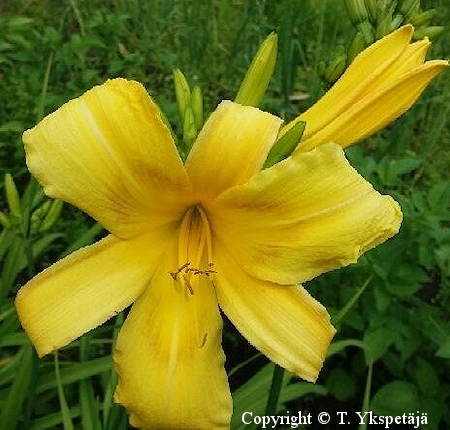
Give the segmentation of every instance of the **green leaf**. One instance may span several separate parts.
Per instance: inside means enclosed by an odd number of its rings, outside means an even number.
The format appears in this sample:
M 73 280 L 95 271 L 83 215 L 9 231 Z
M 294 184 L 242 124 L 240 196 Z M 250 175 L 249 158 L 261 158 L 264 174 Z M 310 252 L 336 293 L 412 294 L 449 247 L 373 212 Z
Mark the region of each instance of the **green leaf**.
M 355 339 L 346 339 L 348 340 L 334 341 L 332 342 L 330 346 L 327 354 L 327 358 L 328 358 L 333 355 L 337 354 L 342 351 L 347 347 L 349 346 L 353 346 L 361 348 L 364 348 L 364 344 L 361 340 Z
M 101 428 L 99 403 L 95 397 L 93 387 L 90 378 L 86 378 L 79 381 L 79 401 L 81 408 L 81 421 L 83 430 L 100 430 Z M 80 339 L 80 359 L 82 363 L 88 361 L 90 340 L 91 333 L 87 333 Z
M 395 339 L 395 333 L 389 325 L 383 325 L 376 328 L 366 331 L 363 342 L 364 342 L 364 350 L 367 364 L 372 363 L 376 361 L 384 355 L 389 347 L 391 346 Z
M 32 363 L 33 359 L 33 352 L 30 342 L 22 348 L 20 352 L 21 357 L 20 358 L 21 362 L 17 369 L 12 385 L 9 387 L 6 399 L 2 404 L 2 408 L 0 414 L 0 421 L 2 428 L 9 429 L 15 429 L 21 415 L 20 412 L 28 395 L 33 373 L 33 367 Z
M 433 397 L 437 395 L 439 391 L 440 387 L 440 382 L 436 371 L 430 363 L 424 359 L 419 357 L 416 362 L 411 369 L 411 373 L 415 380 L 422 393 L 428 397 Z
M 61 380 L 60 373 L 58 357 L 58 353 L 54 353 L 54 357 L 55 377 L 57 385 L 58 395 L 63 422 L 64 430 L 74 430 L 72 419 L 68 405 L 66 400 L 62 382 Z
M 420 401 L 416 386 L 409 382 L 401 380 L 396 380 L 385 385 L 375 394 L 371 402 L 371 408 L 376 415 L 387 415 L 392 416 L 401 415 L 405 413 L 420 411 Z
M 107 356 L 80 363 L 72 363 L 70 367 L 60 369 L 61 383 L 64 385 L 80 381 L 91 376 L 105 372 L 110 370 L 112 366 L 112 361 L 111 357 Z M 54 372 L 42 373 L 41 377 L 38 382 L 37 392 L 40 393 L 50 389 L 54 389 L 57 385 L 56 380 L 50 375 Z
M 338 367 L 332 369 L 327 376 L 325 384 L 329 391 L 337 400 L 342 401 L 348 400 L 354 396 L 356 392 L 356 379 L 347 372 L 342 368 Z
M 450 337 L 443 342 L 436 353 L 436 356 L 449 359 L 450 357 Z

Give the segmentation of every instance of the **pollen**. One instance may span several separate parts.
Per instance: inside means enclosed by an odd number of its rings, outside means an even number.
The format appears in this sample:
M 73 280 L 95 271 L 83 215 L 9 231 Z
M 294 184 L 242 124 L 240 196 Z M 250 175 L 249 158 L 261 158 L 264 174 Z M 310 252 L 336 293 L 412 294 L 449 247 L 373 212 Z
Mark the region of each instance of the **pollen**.
M 185 214 L 180 226 L 178 242 L 178 268 L 170 273 L 171 277 L 182 284 L 190 295 L 194 295 L 199 276 L 204 276 L 209 277 L 215 273 L 214 266 L 212 259 L 212 250 L 211 231 L 208 219 L 203 208 L 199 205 L 194 205 Z

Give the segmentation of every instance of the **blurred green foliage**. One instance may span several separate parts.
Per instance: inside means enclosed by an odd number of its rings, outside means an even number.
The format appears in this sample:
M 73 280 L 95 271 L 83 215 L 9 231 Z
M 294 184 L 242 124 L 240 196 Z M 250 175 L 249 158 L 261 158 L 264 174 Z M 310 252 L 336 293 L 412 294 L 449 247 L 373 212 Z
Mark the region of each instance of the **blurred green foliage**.
M 13 304 L 16 291 L 30 276 L 73 250 L 90 243 L 103 234 L 101 227 L 74 208 L 50 203 L 27 172 L 20 133 L 72 97 L 111 77 L 120 76 L 141 80 L 164 111 L 176 131 L 180 131 L 174 94 L 172 70 L 180 67 L 192 87 L 198 84 L 202 88 L 206 113 L 211 111 L 222 98 L 232 99 L 260 42 L 273 30 L 280 37 L 277 68 L 262 107 L 289 119 L 316 101 L 327 85 L 319 71 L 321 62 L 331 62 L 339 46 L 349 46 L 355 34 L 343 2 L 315 0 L 208 1 L 156 0 L 98 0 L 39 1 L 11 0 L 0 5 L 0 197 L 0 429 L 49 429 L 118 430 L 128 428 L 126 412 L 111 401 L 116 381 L 110 358 L 112 342 L 123 319 L 123 314 L 60 351 L 57 356 L 38 359 L 18 321 Z M 450 262 L 450 177 L 449 72 L 435 80 L 411 111 L 383 131 L 346 152 L 351 162 L 378 190 L 393 195 L 401 204 L 405 218 L 399 235 L 362 257 L 358 264 L 322 276 L 306 285 L 315 297 L 328 307 L 339 329 L 317 385 L 311 385 L 285 374 L 277 410 L 312 412 L 360 411 L 367 407 L 364 397 L 370 382 L 368 409 L 385 416 L 418 411 L 428 413 L 429 430 L 450 427 Z M 264 414 L 272 373 L 270 365 L 227 323 L 223 338 L 235 401 L 234 429 L 242 425 L 238 412 L 252 409 L 255 414 Z M 422 1 L 423 10 L 436 9 L 435 25 L 444 25 L 450 18 L 447 0 Z M 430 56 L 447 57 L 450 35 L 447 28 L 434 42 Z M 13 205 L 5 188 L 11 188 L 11 180 L 18 193 Z

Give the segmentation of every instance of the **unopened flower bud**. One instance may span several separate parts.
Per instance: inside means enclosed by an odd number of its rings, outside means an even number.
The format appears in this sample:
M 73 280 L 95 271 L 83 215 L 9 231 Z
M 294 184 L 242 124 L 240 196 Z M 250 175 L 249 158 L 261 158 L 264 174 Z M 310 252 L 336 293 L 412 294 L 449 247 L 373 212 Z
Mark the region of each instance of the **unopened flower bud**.
M 20 197 L 12 176 L 7 172 L 4 179 L 5 193 L 8 205 L 11 213 L 18 219 L 20 219 L 22 215 Z
M 277 54 L 277 36 L 275 33 L 271 33 L 261 44 L 253 60 L 252 61 L 235 98 L 235 102 L 243 105 L 254 106 L 258 106 L 264 95 L 267 89 L 275 67 Z
M 345 53 L 338 53 L 330 64 L 326 68 L 324 74 L 324 78 L 328 83 L 332 84 L 337 81 L 342 74 L 345 70 L 347 63 L 347 57 Z
M 382 38 L 393 31 L 392 25 L 393 19 L 391 14 L 389 13 L 385 13 L 378 22 L 377 24 L 376 33 L 376 39 L 380 39 Z
M 359 32 L 357 32 L 350 45 L 348 50 L 347 61 L 347 65 L 349 65 L 359 53 L 363 51 L 366 47 L 364 36 Z
M 191 96 L 191 105 L 193 112 L 195 125 L 197 130 L 201 129 L 203 125 L 203 98 L 201 88 L 197 85 L 195 85 L 192 91 Z
M 38 207 L 32 212 L 30 219 L 31 231 L 36 233 L 39 229 L 44 219 L 50 208 L 51 202 L 50 200 L 47 200 Z
M 44 232 L 50 229 L 55 223 L 58 219 L 62 211 L 63 203 L 61 200 L 53 200 L 50 205 L 48 210 L 38 230 L 40 232 Z
M 188 151 L 189 151 L 191 147 L 197 136 L 198 131 L 195 124 L 195 119 L 193 109 L 189 104 L 185 110 L 183 126 L 183 140 L 185 144 Z
M 425 27 L 417 29 L 415 31 L 413 36 L 415 40 L 421 40 L 427 37 L 432 40 L 441 35 L 444 30 L 445 27 L 441 26 L 428 26 L 430 27 Z
M 279 137 L 272 147 L 265 162 L 264 168 L 272 167 L 271 166 L 286 158 L 293 152 L 298 145 L 303 135 L 306 125 L 306 123 L 302 121 L 298 121 L 283 134 Z
M 378 7 L 377 0 L 365 0 L 366 9 L 367 9 L 370 19 L 371 22 L 374 23 L 376 22 L 378 14 Z
M 398 13 L 393 16 L 390 26 L 390 32 L 391 32 L 395 30 L 401 26 L 404 21 L 404 17 L 402 14 Z
M 413 26 L 417 28 L 419 27 L 428 26 L 435 15 L 436 14 L 436 10 L 435 9 L 431 9 L 426 11 L 416 13 L 411 16 L 410 21 Z
M 407 19 L 410 19 L 412 14 L 417 13 L 420 11 L 420 0 L 399 0 L 397 8 L 400 13 L 404 15 Z
M 375 31 L 373 27 L 369 21 L 364 21 L 362 22 L 361 22 L 356 26 L 359 32 L 363 35 L 366 45 L 370 45 L 371 44 L 376 40 L 375 37 Z
M 345 0 L 345 4 L 347 9 L 347 12 L 351 22 L 355 26 L 364 21 L 370 21 L 371 17 L 367 8 L 364 0 Z
M 5 229 L 10 229 L 12 224 L 10 220 L 7 216 L 7 215 L 0 211 L 0 223 L 3 227 Z
M 179 69 L 175 69 L 173 72 L 175 92 L 177 106 L 180 120 L 182 125 L 184 122 L 184 117 L 186 109 L 190 104 L 191 94 L 190 90 L 189 85 L 183 73 Z

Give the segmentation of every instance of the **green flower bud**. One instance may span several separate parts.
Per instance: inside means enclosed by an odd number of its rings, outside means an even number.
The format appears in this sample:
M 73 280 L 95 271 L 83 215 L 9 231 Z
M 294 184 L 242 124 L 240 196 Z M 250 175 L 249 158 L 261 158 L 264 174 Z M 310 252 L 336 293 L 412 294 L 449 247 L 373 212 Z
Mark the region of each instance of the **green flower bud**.
M 428 26 L 435 15 L 436 14 L 436 10 L 435 9 L 431 9 L 426 11 L 415 13 L 411 16 L 410 20 L 411 24 L 415 27 L 421 27 Z
M 46 201 L 33 211 L 30 218 L 31 231 L 36 233 L 39 229 L 45 217 L 49 210 L 51 205 L 51 201 L 50 200 L 46 200 Z
M 369 45 L 375 42 L 375 31 L 373 27 L 370 23 L 369 21 L 365 21 L 361 22 L 356 26 L 359 32 L 363 35 L 366 45 Z
M 377 25 L 376 32 L 376 39 L 380 39 L 388 34 L 392 31 L 392 15 L 389 13 L 384 12 L 386 13 L 382 16 Z
M 404 21 L 404 17 L 403 15 L 398 13 L 393 16 L 390 26 L 390 32 L 391 32 L 400 27 Z
M 5 193 L 9 208 L 11 213 L 18 219 L 20 219 L 22 215 L 21 204 L 19 194 L 13 179 L 11 175 L 7 172 L 4 179 Z
M 364 36 L 359 32 L 357 32 L 350 45 L 348 51 L 347 61 L 347 65 L 349 65 L 354 59 L 357 55 L 365 49 L 367 45 L 366 45 Z
M 186 109 L 190 104 L 191 96 L 189 85 L 183 73 L 179 69 L 175 69 L 173 72 L 176 101 L 178 110 L 179 117 L 182 125 L 184 122 L 184 117 Z
M 272 167 L 271 166 L 286 158 L 293 152 L 298 145 L 303 135 L 306 126 L 306 122 L 298 121 L 295 125 L 291 127 L 288 131 L 279 137 L 272 147 L 265 162 L 264 168 Z
M 347 63 L 347 58 L 346 54 L 337 54 L 333 60 L 327 67 L 324 74 L 324 78 L 327 82 L 331 84 L 337 81 L 344 71 L 345 71 Z
M 371 22 L 374 23 L 376 22 L 378 14 L 378 7 L 377 0 L 365 0 L 366 9 L 367 9 L 370 19 Z
M 63 203 L 61 200 L 53 200 L 50 205 L 48 210 L 38 230 L 40 232 L 44 232 L 50 229 L 55 223 L 58 219 L 62 211 Z
M 441 35 L 445 28 L 446 27 L 440 26 L 428 26 L 430 27 L 425 27 L 417 29 L 415 31 L 413 36 L 415 40 L 419 40 L 423 39 L 427 37 L 432 40 Z
M 203 100 L 201 88 L 197 84 L 193 89 L 191 95 L 191 105 L 193 112 L 194 116 L 194 120 L 197 130 L 201 129 L 203 125 Z
M 403 15 L 408 19 L 410 19 L 411 15 L 420 11 L 420 0 L 399 0 L 397 8 L 399 12 Z
M 262 99 L 267 89 L 275 67 L 277 54 L 277 36 L 275 33 L 271 33 L 261 44 L 256 54 L 249 67 L 236 96 L 235 101 L 243 105 L 254 106 L 258 106 Z
M 189 151 L 191 147 L 197 136 L 198 131 L 195 124 L 195 118 L 193 110 L 189 104 L 185 110 L 183 126 L 183 140 L 185 144 L 188 151 Z
M 9 218 L 4 213 L 0 211 L 0 223 L 3 227 L 5 229 L 10 229 L 12 225 L 12 224 Z
M 371 17 L 364 1 L 365 0 L 345 0 L 345 3 L 350 20 L 355 27 L 360 23 L 364 21 L 370 21 Z

